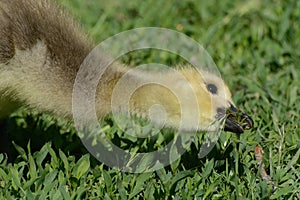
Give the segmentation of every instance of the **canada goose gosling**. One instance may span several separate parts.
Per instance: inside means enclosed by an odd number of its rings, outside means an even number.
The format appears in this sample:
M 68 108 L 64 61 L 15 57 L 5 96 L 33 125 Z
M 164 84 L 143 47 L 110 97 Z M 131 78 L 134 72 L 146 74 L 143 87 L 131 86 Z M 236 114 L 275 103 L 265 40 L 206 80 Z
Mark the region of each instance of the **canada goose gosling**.
M 74 82 L 81 63 L 91 50 L 93 46 L 77 25 L 60 9 L 47 0 L 0 0 L 0 117 L 5 117 L 22 105 L 42 112 L 46 111 L 61 116 L 72 117 L 72 94 Z M 250 129 L 253 125 L 252 118 L 236 109 L 232 101 L 230 91 L 219 76 L 202 71 L 200 76 L 192 67 L 186 66 L 176 70 L 185 77 L 194 92 L 201 112 L 198 116 L 199 127 L 191 127 L 188 123 L 183 126 L 187 131 L 194 130 L 198 131 L 205 130 L 214 130 L 219 127 L 212 124 L 221 117 L 225 117 L 225 110 L 230 111 L 229 115 L 226 119 L 225 130 L 241 133 L 246 129 Z M 147 118 L 149 117 L 149 108 L 156 103 L 164 107 L 167 117 L 165 126 L 177 129 L 181 116 L 180 103 L 174 94 L 164 87 L 154 84 L 148 84 L 138 89 L 131 97 L 130 104 L 132 114 Z M 96 110 L 99 117 L 103 117 L 111 113 L 111 103 L 113 91 L 118 82 L 129 68 L 119 63 L 114 63 L 104 74 L 98 85 L 96 96 Z M 172 73 L 160 74 L 160 77 L 177 86 L 178 96 L 185 95 L 186 86 L 178 84 Z M 140 72 L 132 80 L 155 76 L 152 73 Z M 196 108 L 190 107 L 187 112 L 192 112 Z M 158 117 L 155 123 L 160 123 Z M 122 88 L 126 90 L 126 85 Z

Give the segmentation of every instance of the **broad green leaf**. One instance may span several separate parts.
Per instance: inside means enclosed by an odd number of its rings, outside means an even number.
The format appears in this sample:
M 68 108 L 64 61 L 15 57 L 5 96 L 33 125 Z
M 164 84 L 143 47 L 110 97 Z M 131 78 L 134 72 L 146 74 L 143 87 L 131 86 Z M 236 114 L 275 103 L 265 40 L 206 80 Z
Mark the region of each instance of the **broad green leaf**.
M 87 155 L 82 156 L 78 161 L 74 167 L 73 169 L 73 173 L 74 175 L 78 180 L 89 170 L 90 166 L 90 158 L 89 154 L 85 154 Z

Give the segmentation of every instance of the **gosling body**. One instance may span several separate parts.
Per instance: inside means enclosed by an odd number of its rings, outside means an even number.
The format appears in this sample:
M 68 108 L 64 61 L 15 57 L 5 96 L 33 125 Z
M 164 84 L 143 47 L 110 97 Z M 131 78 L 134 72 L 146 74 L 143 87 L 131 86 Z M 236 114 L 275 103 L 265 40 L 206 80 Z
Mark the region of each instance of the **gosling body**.
M 50 112 L 56 115 L 71 118 L 72 114 L 72 92 L 77 73 L 81 64 L 93 48 L 93 45 L 77 24 L 60 8 L 48 0 L 0 0 L 0 117 L 4 118 L 20 106 L 24 106 L 44 112 Z M 236 110 L 232 101 L 230 91 L 219 76 L 204 71 L 199 73 L 190 66 L 184 66 L 175 70 L 185 77 L 197 100 L 197 106 L 200 111 L 196 117 L 198 122 L 197 126 L 192 126 L 188 123 L 189 119 L 184 122 L 183 128 L 188 131 L 215 130 L 220 127 L 214 123 L 225 116 L 225 109 L 241 115 L 240 111 Z M 165 126 L 178 129 L 182 114 L 180 106 L 180 102 L 176 96 L 185 96 L 184 104 L 188 105 L 190 100 L 186 92 L 187 84 L 178 84 L 172 73 L 160 74 L 142 72 L 133 74 L 130 80 L 136 81 L 153 77 L 160 77 L 171 84 L 176 85 L 178 93 L 174 95 L 164 87 L 152 84 L 139 88 L 132 96 L 130 103 L 130 113 L 145 118 L 151 118 L 148 111 L 153 104 L 161 104 L 165 109 L 166 117 Z M 98 85 L 96 95 L 96 112 L 101 119 L 112 112 L 112 98 L 114 89 L 120 80 L 130 68 L 116 61 L 103 75 Z M 228 118 L 231 123 L 226 129 L 233 132 L 241 132 L 253 126 L 253 121 L 247 115 L 243 115 L 247 124 L 241 124 L 233 118 Z M 218 92 L 214 92 L 209 89 L 208 84 L 217 88 Z M 195 107 L 187 107 L 187 112 L 194 113 Z M 156 116 L 154 123 L 162 123 L 160 118 Z M 129 85 L 122 85 L 124 91 L 132 84 L 129 80 Z M 118 110 L 122 112 L 122 107 Z

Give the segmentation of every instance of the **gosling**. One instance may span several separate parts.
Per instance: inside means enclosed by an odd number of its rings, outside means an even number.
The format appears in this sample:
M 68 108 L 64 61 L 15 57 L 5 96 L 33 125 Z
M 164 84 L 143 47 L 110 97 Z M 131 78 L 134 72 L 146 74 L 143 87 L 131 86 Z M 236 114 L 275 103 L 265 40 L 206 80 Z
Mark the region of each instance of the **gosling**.
M 43 112 L 49 112 L 55 115 L 68 118 L 72 118 L 72 93 L 77 73 L 83 61 L 93 48 L 93 44 L 70 17 L 57 6 L 48 0 L 0 0 L 0 118 L 4 119 L 20 107 L 26 107 Z M 196 116 L 198 124 L 195 128 L 186 121 L 182 128 L 188 131 L 199 131 L 208 130 L 213 131 L 217 129 L 216 121 L 225 120 L 224 130 L 236 133 L 241 133 L 253 126 L 253 122 L 250 117 L 236 108 L 233 102 L 228 88 L 220 77 L 205 71 L 199 73 L 189 65 L 175 69 L 184 76 L 195 95 L 200 113 Z M 132 96 L 130 100 L 130 114 L 149 119 L 149 109 L 152 105 L 159 104 L 164 107 L 166 115 L 165 127 L 178 129 L 181 115 L 180 103 L 176 96 L 186 95 L 186 84 L 180 85 L 171 72 L 164 74 L 158 74 L 167 82 L 173 85 L 177 85 L 177 94 L 175 95 L 164 87 L 154 84 L 149 84 L 138 89 Z M 121 63 L 115 62 L 112 67 L 105 71 L 98 85 L 96 95 L 96 110 L 98 117 L 103 118 L 112 112 L 112 99 L 113 91 L 119 81 L 130 68 Z M 133 75 L 132 82 L 145 78 L 157 77 L 154 73 L 140 72 Z M 193 113 L 196 108 L 187 106 L 187 112 Z M 158 117 L 153 123 L 162 123 Z M 124 91 L 129 86 L 124 85 Z M 186 102 L 188 106 L 188 98 L 186 98 Z

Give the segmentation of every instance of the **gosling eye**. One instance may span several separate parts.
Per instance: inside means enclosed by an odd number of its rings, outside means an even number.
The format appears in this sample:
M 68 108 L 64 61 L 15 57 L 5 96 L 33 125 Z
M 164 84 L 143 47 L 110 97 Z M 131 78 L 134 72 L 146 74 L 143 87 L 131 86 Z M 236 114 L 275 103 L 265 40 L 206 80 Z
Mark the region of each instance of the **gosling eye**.
M 213 94 L 217 94 L 218 92 L 218 87 L 217 89 L 216 85 L 209 83 L 211 84 L 206 84 L 206 87 L 209 92 Z

